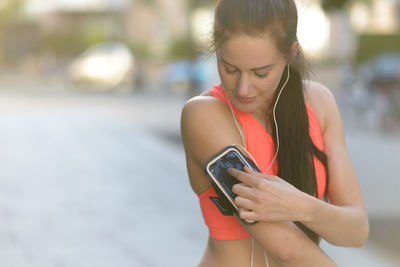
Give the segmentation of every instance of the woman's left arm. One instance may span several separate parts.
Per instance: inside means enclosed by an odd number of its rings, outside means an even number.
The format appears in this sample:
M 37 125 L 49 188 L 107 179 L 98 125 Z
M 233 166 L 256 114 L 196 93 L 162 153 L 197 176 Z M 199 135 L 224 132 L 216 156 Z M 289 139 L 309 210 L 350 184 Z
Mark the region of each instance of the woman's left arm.
M 324 149 L 328 159 L 328 168 L 330 177 L 328 194 L 330 203 L 325 202 L 298 190 L 281 178 L 253 172 L 247 169 L 245 173 L 231 169 L 231 173 L 245 184 L 234 185 L 234 192 L 239 196 L 234 200 L 241 207 L 240 218 L 245 219 L 264 221 L 299 221 L 321 236 L 325 240 L 335 245 L 344 246 L 362 246 L 369 236 L 369 224 L 360 186 L 346 147 L 342 120 L 333 96 L 326 88 L 319 88 L 316 98 L 320 105 L 324 106 L 323 123 L 323 129 Z
M 330 177 L 328 194 L 330 203 L 324 202 L 311 197 L 307 200 L 305 205 L 307 217 L 303 222 L 306 226 L 313 230 L 330 243 L 343 246 L 362 246 L 366 241 L 369 234 L 369 224 L 360 186 L 347 149 L 345 139 L 343 124 L 340 114 L 333 96 L 327 88 L 317 84 L 316 100 L 323 105 L 324 126 L 323 131 L 324 148 L 328 161 L 328 169 Z

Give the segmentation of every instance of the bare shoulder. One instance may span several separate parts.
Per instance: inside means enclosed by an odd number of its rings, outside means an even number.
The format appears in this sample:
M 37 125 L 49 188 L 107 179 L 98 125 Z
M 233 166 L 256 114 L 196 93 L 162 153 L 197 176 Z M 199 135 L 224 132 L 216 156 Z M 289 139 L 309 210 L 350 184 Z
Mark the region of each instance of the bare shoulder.
M 182 110 L 182 116 L 206 116 L 211 112 L 218 110 L 222 110 L 226 108 L 223 102 L 216 98 L 209 95 L 207 95 L 203 94 L 192 98 L 187 101 L 184 106 Z
M 186 154 L 200 164 L 204 163 L 209 158 L 225 146 L 241 140 L 237 131 L 235 131 L 235 126 L 230 109 L 220 100 L 214 97 L 206 95 L 202 95 L 190 99 L 184 106 L 181 115 L 181 135 Z
M 183 106 L 181 117 L 181 135 L 185 153 L 188 173 L 191 185 L 194 191 L 198 194 L 206 190 L 210 185 L 202 170 L 203 164 L 224 147 L 231 144 L 237 144 L 241 140 L 238 131 L 234 128 L 235 126 L 230 109 L 220 100 L 214 97 L 207 95 L 202 95 L 191 99 Z
M 207 133 L 207 131 L 200 129 L 204 129 L 204 127 L 211 127 L 217 120 L 227 119 L 229 114 L 227 106 L 223 102 L 216 98 L 211 96 L 205 95 L 201 95 L 191 99 L 187 101 L 182 110 L 181 115 L 181 128 L 182 134 L 187 134 L 187 131 L 196 131 L 200 130 L 199 133 Z
M 320 123 L 322 132 L 326 129 L 332 117 L 333 116 L 338 113 L 336 102 L 334 96 L 331 91 L 328 87 L 318 82 L 310 80 L 306 80 L 308 81 L 304 81 L 305 89 L 305 99 L 309 104 L 316 114 Z

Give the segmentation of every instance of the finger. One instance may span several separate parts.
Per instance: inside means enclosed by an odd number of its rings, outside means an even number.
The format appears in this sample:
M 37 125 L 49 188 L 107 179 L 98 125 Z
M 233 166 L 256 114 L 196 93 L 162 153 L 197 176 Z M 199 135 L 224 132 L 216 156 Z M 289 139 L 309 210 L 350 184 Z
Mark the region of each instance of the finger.
M 250 188 L 251 188 L 251 186 L 242 182 L 237 184 L 243 186 L 245 187 Z
M 243 209 L 249 211 L 255 210 L 257 208 L 257 204 L 253 201 L 246 198 L 244 198 L 239 196 L 237 197 L 236 197 L 234 201 L 236 205 L 240 207 L 240 209 Z
M 239 217 L 244 220 L 253 221 L 257 221 L 257 218 L 256 213 L 250 210 L 239 209 Z
M 249 173 L 256 175 L 261 174 L 261 173 L 256 171 L 252 169 L 247 166 L 244 166 L 243 169 L 244 172 Z
M 260 182 L 260 178 L 252 174 L 247 173 L 236 169 L 234 168 L 230 168 L 229 170 L 228 168 L 228 173 L 235 178 L 240 181 L 246 184 L 254 187 L 258 185 Z
M 232 187 L 232 191 L 237 195 L 243 198 L 246 198 L 252 200 L 256 200 L 255 190 L 251 187 L 249 187 L 244 184 L 237 184 Z

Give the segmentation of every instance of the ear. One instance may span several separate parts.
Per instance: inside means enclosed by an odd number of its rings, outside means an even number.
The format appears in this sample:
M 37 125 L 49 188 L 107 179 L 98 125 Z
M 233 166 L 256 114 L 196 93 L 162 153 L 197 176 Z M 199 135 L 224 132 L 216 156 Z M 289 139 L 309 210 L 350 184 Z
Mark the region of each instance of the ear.
M 291 62 L 297 55 L 299 47 L 299 43 L 296 41 L 294 42 L 293 43 L 290 50 L 291 55 L 291 59 L 288 61 Z

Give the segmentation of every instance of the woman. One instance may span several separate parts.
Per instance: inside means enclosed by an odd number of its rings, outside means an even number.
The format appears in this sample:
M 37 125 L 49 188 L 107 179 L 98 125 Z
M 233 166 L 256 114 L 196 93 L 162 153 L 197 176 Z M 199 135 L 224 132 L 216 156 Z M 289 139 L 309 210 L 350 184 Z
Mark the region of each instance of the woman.
M 199 265 L 203 267 L 284 266 L 337 266 L 318 246 L 320 237 L 338 246 L 361 246 L 368 237 L 369 227 L 360 187 L 346 148 L 341 118 L 332 95 L 326 87 L 318 83 L 305 80 L 305 64 L 296 35 L 297 25 L 297 10 L 293 0 L 219 0 L 215 12 L 213 41 L 221 83 L 200 96 L 191 99 L 182 109 L 181 130 L 186 156 L 188 173 L 193 190 L 198 194 L 202 211 L 210 236 L 205 253 Z M 258 173 L 246 169 L 242 171 L 230 169 L 230 174 L 243 182 L 234 186 L 233 190 L 239 196 L 234 200 L 240 208 L 240 218 L 259 222 L 252 225 L 241 225 L 235 217 L 222 215 L 209 197 L 218 196 L 202 170 L 203 164 L 219 151 L 230 144 L 243 145 L 262 171 Z

